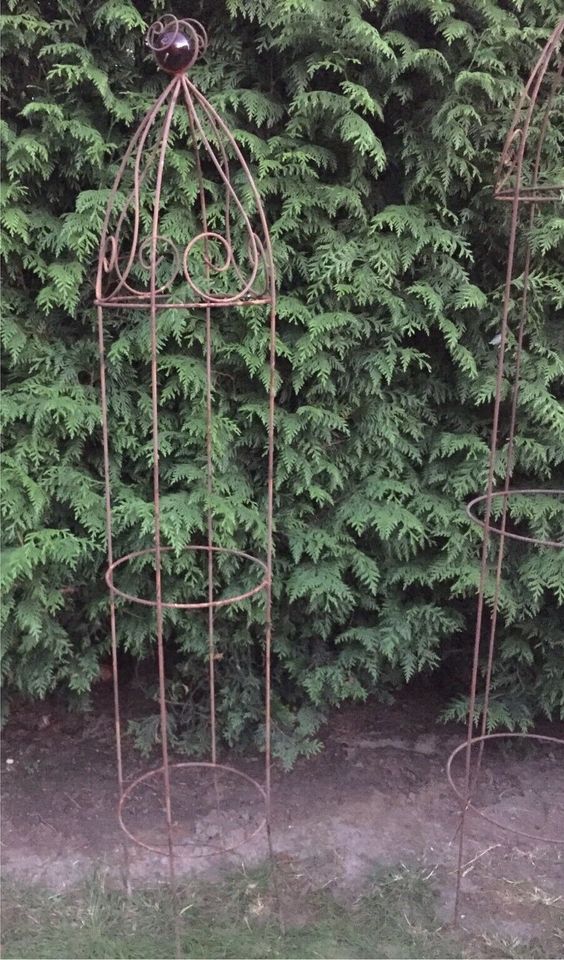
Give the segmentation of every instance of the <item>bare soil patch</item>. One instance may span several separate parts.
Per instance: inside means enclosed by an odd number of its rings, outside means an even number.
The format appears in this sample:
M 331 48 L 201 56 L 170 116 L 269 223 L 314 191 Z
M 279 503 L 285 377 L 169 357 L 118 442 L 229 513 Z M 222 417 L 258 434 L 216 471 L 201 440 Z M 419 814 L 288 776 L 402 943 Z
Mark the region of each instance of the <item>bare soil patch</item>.
M 421 867 L 438 884 L 445 923 L 451 918 L 456 863 L 458 807 L 445 778 L 445 759 L 465 734 L 459 726 L 437 724 L 437 705 L 425 688 L 406 691 L 394 704 L 348 705 L 335 712 L 323 733 L 324 751 L 314 759 L 300 760 L 289 774 L 276 767 L 273 772 L 273 843 L 278 864 L 317 888 L 329 887 L 350 902 L 376 870 L 400 863 Z M 52 706 L 17 712 L 6 727 L 3 746 L 4 806 L 2 850 L 5 876 L 62 890 L 100 869 L 119 882 L 123 871 L 123 835 L 116 817 L 117 798 L 111 695 L 102 691 L 95 716 L 69 716 Z M 500 831 L 470 814 L 465 857 L 463 924 L 469 931 L 491 932 L 508 940 L 561 936 L 564 952 L 564 847 L 531 841 Z M 267 846 L 262 832 L 229 855 L 205 857 L 220 835 L 238 841 L 253 833 L 263 814 L 259 796 L 246 782 L 228 777 L 220 781 L 221 815 L 216 810 L 217 789 L 205 772 L 181 770 L 175 774 L 174 811 L 180 834 L 187 839 L 179 849 L 180 872 L 210 876 L 264 859 Z M 542 836 L 564 836 L 564 750 L 553 744 L 497 742 L 487 747 L 477 800 L 481 808 L 503 823 L 526 827 Z M 149 781 L 146 788 L 134 793 L 126 811 L 126 824 L 152 846 L 165 846 L 158 782 Z M 166 858 L 129 843 L 130 871 L 134 884 L 153 883 L 167 874 Z M 224 756 L 221 760 L 261 781 L 261 758 Z M 132 778 L 159 764 L 157 759 L 146 761 L 130 749 L 127 776 Z M 563 737 L 564 724 L 545 724 L 540 733 Z

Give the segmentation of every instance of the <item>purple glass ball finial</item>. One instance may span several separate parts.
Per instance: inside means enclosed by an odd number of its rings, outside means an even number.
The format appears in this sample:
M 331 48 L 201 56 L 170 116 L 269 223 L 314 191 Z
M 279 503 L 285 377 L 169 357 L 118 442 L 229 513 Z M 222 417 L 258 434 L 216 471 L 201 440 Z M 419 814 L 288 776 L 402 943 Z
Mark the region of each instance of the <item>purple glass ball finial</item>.
M 188 19 L 179 20 L 172 15 L 165 15 L 150 27 L 147 37 L 147 44 L 151 49 L 160 68 L 166 72 L 173 75 L 181 74 L 193 65 L 198 58 L 205 50 L 207 46 L 207 35 L 201 24 L 194 20 Z
M 193 40 L 179 30 L 171 31 L 161 34 L 159 47 L 155 52 L 155 58 L 159 66 L 166 72 L 173 74 L 185 71 L 194 62 L 195 45 Z

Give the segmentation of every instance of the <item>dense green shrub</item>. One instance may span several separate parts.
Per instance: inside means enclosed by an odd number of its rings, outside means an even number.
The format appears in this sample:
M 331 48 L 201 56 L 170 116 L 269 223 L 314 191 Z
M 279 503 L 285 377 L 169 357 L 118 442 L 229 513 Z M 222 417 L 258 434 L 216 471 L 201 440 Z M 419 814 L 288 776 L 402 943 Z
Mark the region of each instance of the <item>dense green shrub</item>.
M 558 0 L 400 0 L 216 0 L 177 6 L 176 14 L 201 17 L 212 36 L 209 56 L 194 69 L 195 80 L 227 118 L 253 165 L 270 219 L 280 280 L 275 671 L 276 748 L 288 758 L 315 729 L 324 706 L 410 679 L 450 655 L 461 665 L 472 637 L 479 533 L 465 517 L 463 502 L 484 488 L 496 357 L 490 341 L 498 325 L 508 212 L 491 199 L 491 181 L 514 97 L 560 11 Z M 37 697 L 62 684 L 79 695 L 89 690 L 108 642 L 97 350 L 90 278 L 109 184 L 132 129 L 163 82 L 143 48 L 144 27 L 164 8 L 158 3 L 8 0 L 4 24 L 4 344 L 4 678 L 10 688 Z M 525 723 L 540 710 L 552 714 L 564 705 L 563 572 L 561 552 L 511 550 L 504 588 L 493 722 Z M 263 328 L 253 317 L 236 317 L 216 336 L 228 376 L 215 388 L 220 414 L 215 453 L 221 499 L 219 534 L 223 543 L 261 547 L 261 511 L 254 487 L 264 447 Z M 533 237 L 542 256 L 536 270 L 523 372 L 518 481 L 556 484 L 564 456 L 561 219 L 550 209 Z M 200 321 L 170 312 L 162 326 L 164 536 L 172 545 L 201 536 L 204 491 L 197 451 L 203 423 Z M 121 468 L 116 501 L 117 554 L 151 542 L 151 509 L 145 319 L 131 316 L 109 326 L 114 469 Z M 260 702 L 260 615 L 252 608 L 220 623 L 220 708 L 227 740 L 234 742 L 254 725 Z M 172 696 L 178 703 L 178 718 L 194 727 L 205 703 L 204 630 L 199 619 L 167 619 L 167 640 L 180 654 Z M 119 622 L 125 650 L 146 657 L 155 634 L 149 619 L 124 609 Z M 183 228 L 172 207 L 190 180 L 190 159 L 178 140 L 165 203 L 172 235 Z M 558 161 L 562 129 L 549 138 L 547 161 Z M 554 502 L 543 509 L 540 525 L 554 518 Z

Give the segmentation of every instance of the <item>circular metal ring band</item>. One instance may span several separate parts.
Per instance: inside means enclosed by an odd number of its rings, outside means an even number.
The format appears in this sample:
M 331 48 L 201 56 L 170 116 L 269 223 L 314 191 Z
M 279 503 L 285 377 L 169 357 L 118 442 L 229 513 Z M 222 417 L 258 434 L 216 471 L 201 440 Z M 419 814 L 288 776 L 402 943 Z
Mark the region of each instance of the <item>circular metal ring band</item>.
M 468 748 L 468 741 L 466 741 L 451 752 L 447 762 L 446 769 L 448 781 L 455 794 L 463 803 L 467 802 L 467 808 L 487 822 L 500 829 L 534 841 L 560 845 L 564 845 L 564 834 L 561 838 L 547 837 L 530 833 L 524 830 L 501 823 L 494 818 L 481 811 L 468 799 L 464 795 L 455 783 L 452 773 L 452 767 L 455 757 Z M 556 744 L 564 747 L 564 739 L 554 737 L 535 734 L 505 732 L 488 734 L 471 738 L 470 745 L 495 739 L 503 739 L 507 738 L 518 739 L 527 739 Z
M 560 541 L 531 537 L 508 531 L 504 531 L 490 523 L 487 528 L 492 534 L 505 537 L 510 539 L 535 545 L 559 548 L 564 548 L 564 540 Z M 532 495 L 537 496 L 564 496 L 564 490 L 558 489 L 516 489 L 514 490 L 492 492 L 491 499 L 500 498 L 510 499 L 511 497 Z M 488 495 L 484 494 L 473 499 L 466 506 L 466 513 L 472 520 L 486 530 L 486 522 L 473 513 L 473 507 L 488 500 Z
M 267 587 L 269 581 L 267 575 L 253 588 L 236 596 L 211 601 L 189 603 L 181 602 L 162 602 L 162 608 L 171 609 L 215 609 L 239 602 L 257 594 Z M 132 552 L 114 561 L 107 569 L 105 576 L 106 582 L 111 592 L 131 602 L 153 607 L 157 606 L 156 600 L 152 600 L 127 593 L 116 587 L 113 581 L 113 574 L 116 568 L 135 558 L 156 553 L 156 547 Z M 236 556 L 248 560 L 262 568 L 267 573 L 266 565 L 259 559 L 247 553 L 234 549 L 203 545 L 192 545 L 183 548 L 188 551 L 212 552 L 220 554 Z M 173 547 L 161 547 L 161 553 L 171 552 Z
M 135 789 L 139 784 L 163 773 L 164 766 L 149 771 L 138 777 L 130 783 L 121 796 L 118 805 L 118 817 L 121 828 L 130 840 L 148 851 L 167 856 L 171 853 L 168 847 L 162 848 L 146 843 L 135 835 L 126 825 L 123 818 L 123 807 Z M 206 762 L 188 761 L 168 764 L 168 770 L 184 768 L 191 769 L 206 769 L 228 773 L 246 781 L 254 787 L 261 796 L 266 804 L 267 797 L 264 789 L 258 782 L 248 775 L 229 766 L 216 763 Z M 202 843 L 198 846 L 205 846 L 211 851 L 208 853 L 191 854 L 192 857 L 200 859 L 208 856 L 231 852 L 253 839 L 263 830 L 266 824 L 266 816 L 264 816 L 255 829 L 245 838 L 227 847 L 218 847 L 212 844 Z M 172 846 L 185 846 L 193 842 L 181 844 L 175 844 Z

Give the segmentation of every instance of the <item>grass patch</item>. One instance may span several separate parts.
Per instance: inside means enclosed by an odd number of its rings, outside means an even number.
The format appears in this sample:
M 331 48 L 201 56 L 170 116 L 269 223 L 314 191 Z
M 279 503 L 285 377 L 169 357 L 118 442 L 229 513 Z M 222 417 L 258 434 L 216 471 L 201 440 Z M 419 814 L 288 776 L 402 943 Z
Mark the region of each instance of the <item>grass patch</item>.
M 263 958 L 443 958 L 477 956 L 543 956 L 547 954 L 519 952 L 497 953 L 492 941 L 479 953 L 443 929 L 437 919 L 432 886 L 419 872 L 400 869 L 378 875 L 358 900 L 345 905 L 327 890 L 317 891 L 299 873 L 278 874 L 278 897 L 266 872 L 240 873 L 214 884 L 193 881 L 180 886 L 176 905 L 166 885 L 134 893 L 130 898 L 106 885 L 100 876 L 79 888 L 56 895 L 38 887 L 5 885 L 3 896 L 3 957 L 8 958 L 76 959 L 175 958 L 174 922 L 177 914 L 183 958 Z

